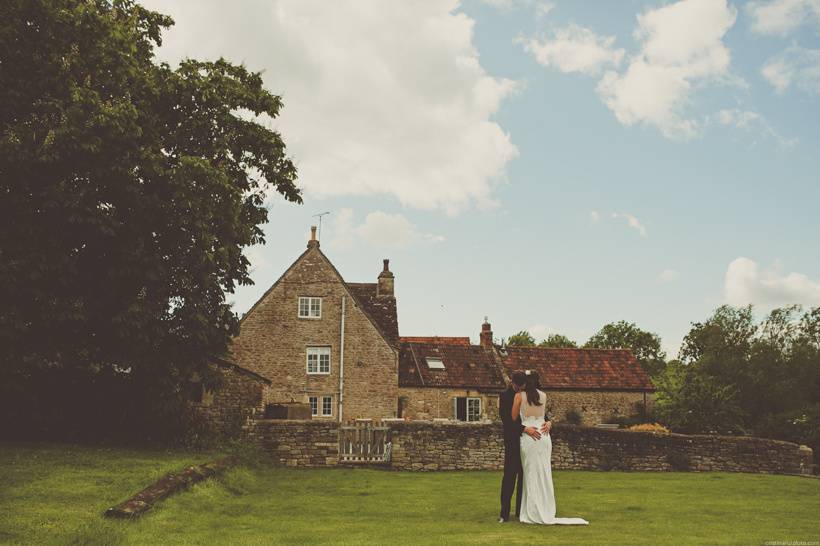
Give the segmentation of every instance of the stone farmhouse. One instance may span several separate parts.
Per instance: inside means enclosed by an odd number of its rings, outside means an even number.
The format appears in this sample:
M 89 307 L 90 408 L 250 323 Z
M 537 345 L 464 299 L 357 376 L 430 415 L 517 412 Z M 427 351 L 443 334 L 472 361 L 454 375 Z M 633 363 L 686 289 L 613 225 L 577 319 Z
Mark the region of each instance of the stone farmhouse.
M 395 418 L 421 420 L 494 421 L 498 419 L 498 394 L 505 388 L 510 373 L 516 369 L 538 370 L 543 388 L 548 392 L 548 412 L 559 422 L 572 410 L 579 414 L 584 424 L 597 424 L 618 415 L 633 415 L 651 407 L 654 385 L 629 350 L 502 347 L 494 343 L 490 324 L 485 320 L 476 346 L 466 337 L 400 337 L 393 274 L 386 259 L 375 283 L 348 283 L 321 250 L 313 228 L 306 250 L 241 318 L 239 335 L 233 339 L 227 358 L 213 360 L 227 379 L 218 392 L 205 392 L 194 399 L 194 408 L 219 427 L 226 428 L 251 414 L 336 421 Z

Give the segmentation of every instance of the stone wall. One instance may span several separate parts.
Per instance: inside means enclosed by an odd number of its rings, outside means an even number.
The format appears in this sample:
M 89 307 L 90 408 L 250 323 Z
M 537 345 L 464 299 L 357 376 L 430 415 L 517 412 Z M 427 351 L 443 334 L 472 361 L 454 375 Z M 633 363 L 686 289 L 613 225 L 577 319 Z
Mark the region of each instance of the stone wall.
M 248 419 L 253 417 L 263 410 L 263 394 L 266 384 L 263 380 L 233 368 L 220 368 L 223 380 L 222 386 L 214 391 L 204 391 L 200 402 L 190 402 L 191 406 L 195 414 L 201 418 L 213 431 L 226 436 L 236 436 L 240 434 L 245 423 Z
M 644 396 L 646 396 L 647 409 L 651 410 L 653 403 L 653 393 L 649 393 L 630 391 L 559 390 L 558 390 L 544 389 L 547 396 L 547 411 L 556 423 L 566 420 L 567 412 L 574 409 L 580 414 L 582 425 L 592 425 L 609 422 L 614 415 L 624 417 L 643 413 Z
M 559 424 L 554 426 L 551 436 L 553 445 L 552 468 L 587 470 L 611 469 L 657 471 L 682 469 L 681 464 L 686 462 L 692 471 L 731 471 L 773 473 L 800 473 L 811 468 L 811 451 L 794 443 L 751 437 L 670 434 L 665 435 Z M 503 467 L 503 444 L 500 423 L 440 423 L 405 421 L 390 422 L 392 446 L 391 467 L 396 470 L 430 471 L 435 470 L 496 470 Z M 329 422 L 291 421 L 259 421 L 249 428 L 249 434 L 263 445 L 278 463 L 293 466 L 325 466 L 338 464 L 338 424 Z
M 315 419 L 337 420 L 340 382 L 341 299 L 345 298 L 344 396 L 343 419 L 364 417 L 375 418 L 395 417 L 397 409 L 398 354 L 381 335 L 376 327 L 347 291 L 342 279 L 316 245 L 307 250 L 242 319 L 239 335 L 231 341 L 231 353 L 234 362 L 271 380 L 272 384 L 265 397 L 265 403 L 308 402 L 309 396 L 332 396 L 332 415 Z M 308 345 L 330 347 L 330 374 L 307 374 L 306 355 Z M 321 318 L 299 318 L 297 301 L 300 296 L 322 297 Z
M 413 388 L 407 387 L 399 387 L 398 392 L 403 408 L 402 417 L 418 420 L 430 420 L 438 418 L 449 419 L 454 419 L 454 398 L 459 397 L 473 397 L 481 399 L 481 421 L 498 421 L 499 398 L 497 393 L 490 393 L 476 390 L 444 388 L 422 387 Z
M 646 432 L 633 432 L 625 430 L 610 430 L 564 424 L 554 426 L 551 435 L 553 445 L 552 468 L 585 470 L 608 469 L 662 471 L 675 470 L 674 462 L 687 462 L 692 470 L 705 471 L 711 470 L 780 473 L 800 473 L 803 456 L 797 444 L 768 439 L 749 437 L 674 434 L 662 435 Z M 483 469 L 498 469 L 503 467 L 503 449 L 500 424 L 450 424 L 407 422 L 391 424 L 393 447 L 393 468 L 408 470 Z
M 328 421 L 259 420 L 247 428 L 247 437 L 256 442 L 269 453 L 275 463 L 286 466 L 314 467 L 335 466 L 339 461 L 338 423 Z

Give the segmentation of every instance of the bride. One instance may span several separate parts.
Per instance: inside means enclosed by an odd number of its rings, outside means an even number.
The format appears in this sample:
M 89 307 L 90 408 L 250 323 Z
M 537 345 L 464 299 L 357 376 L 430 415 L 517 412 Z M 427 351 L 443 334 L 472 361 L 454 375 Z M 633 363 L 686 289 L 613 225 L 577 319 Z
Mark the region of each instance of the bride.
M 523 523 L 554 524 L 575 524 L 584 525 L 589 523 L 581 518 L 555 518 L 556 508 L 551 470 L 551 459 L 552 443 L 550 434 L 543 435 L 537 440 L 523 433 L 520 440 L 521 459 L 523 468 L 523 483 L 524 487 L 519 519 Z M 538 376 L 536 372 L 527 370 L 525 389 L 515 395 L 512 408 L 512 418 L 516 419 L 520 413 L 521 425 L 534 427 L 539 430 L 544 422 L 546 394 L 538 389 Z

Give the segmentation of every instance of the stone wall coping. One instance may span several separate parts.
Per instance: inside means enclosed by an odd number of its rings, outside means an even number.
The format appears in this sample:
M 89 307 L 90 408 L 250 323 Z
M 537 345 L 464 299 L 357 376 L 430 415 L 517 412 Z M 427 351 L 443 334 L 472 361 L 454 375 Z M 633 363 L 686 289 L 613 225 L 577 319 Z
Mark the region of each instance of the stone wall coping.
M 258 426 L 289 426 L 294 427 L 298 426 L 317 427 L 325 427 L 327 426 L 338 427 L 339 423 L 336 421 L 308 420 L 286 419 L 268 419 L 261 418 L 257 419 L 254 419 L 254 424 Z
M 747 444 L 751 442 L 756 442 L 792 448 L 800 448 L 798 444 L 781 440 L 751 436 L 699 434 L 663 433 L 652 431 L 635 431 L 624 429 L 608 429 L 564 423 L 557 423 L 551 428 L 556 432 L 580 433 L 591 432 L 597 435 L 615 437 L 626 434 L 641 437 L 652 438 L 665 437 L 677 441 L 715 441 Z M 502 423 L 492 422 L 468 422 L 454 421 L 448 422 L 419 420 L 409 421 L 388 421 L 381 424 L 395 430 L 465 428 L 480 428 L 497 429 L 502 427 Z M 293 426 L 324 427 L 329 426 L 336 428 L 341 424 L 337 421 L 278 419 L 256 419 L 256 424 L 263 426 Z

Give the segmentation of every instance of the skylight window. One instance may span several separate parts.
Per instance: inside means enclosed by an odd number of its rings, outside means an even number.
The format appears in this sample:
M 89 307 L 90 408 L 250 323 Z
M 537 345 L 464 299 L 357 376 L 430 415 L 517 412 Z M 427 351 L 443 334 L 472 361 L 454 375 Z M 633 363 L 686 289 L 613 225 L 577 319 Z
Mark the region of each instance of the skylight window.
M 445 369 L 445 366 L 440 358 L 435 358 L 428 357 L 426 360 L 429 369 Z

